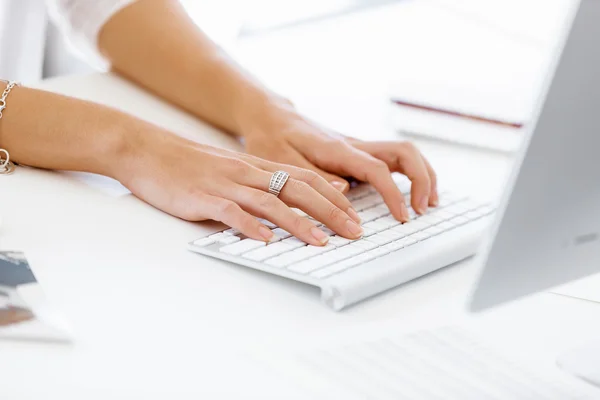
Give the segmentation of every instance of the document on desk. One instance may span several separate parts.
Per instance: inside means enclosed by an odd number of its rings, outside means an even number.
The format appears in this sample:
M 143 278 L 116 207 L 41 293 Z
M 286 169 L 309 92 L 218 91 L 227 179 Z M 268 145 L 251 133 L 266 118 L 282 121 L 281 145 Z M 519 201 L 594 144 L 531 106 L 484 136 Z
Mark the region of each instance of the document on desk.
M 69 336 L 63 320 L 48 304 L 41 287 L 33 273 L 23 253 L 10 251 L 0 251 L 0 339 L 48 341 L 69 342 Z
M 532 365 L 516 356 L 508 356 L 505 352 L 484 341 L 477 332 L 463 327 L 449 326 L 418 331 L 410 334 L 392 334 L 341 345 L 327 345 L 308 350 L 298 350 L 293 354 L 278 353 L 271 362 L 272 369 L 285 379 L 298 384 L 298 390 L 304 390 L 307 398 L 382 399 L 438 399 L 453 400 L 476 399 L 536 399 L 545 400 L 586 399 L 590 400 L 600 398 L 600 390 L 559 370 L 553 365 Z
M 596 274 L 559 287 L 551 291 L 554 293 L 562 295 L 600 303 L 600 274 Z
M 393 125 L 399 132 L 408 136 L 422 137 L 441 141 L 506 152 L 515 152 L 521 143 L 533 106 L 533 94 L 521 97 L 518 92 L 496 91 L 491 88 L 475 88 L 465 85 L 442 83 L 414 83 L 392 90 L 390 105 Z

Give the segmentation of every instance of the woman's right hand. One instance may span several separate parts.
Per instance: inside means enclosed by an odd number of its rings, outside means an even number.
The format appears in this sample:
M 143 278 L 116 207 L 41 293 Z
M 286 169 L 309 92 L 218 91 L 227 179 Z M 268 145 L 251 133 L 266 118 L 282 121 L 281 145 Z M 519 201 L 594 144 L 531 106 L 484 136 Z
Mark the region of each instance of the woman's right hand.
M 269 241 L 273 236 L 272 231 L 255 217 L 263 218 L 277 225 L 305 242 L 315 245 L 325 245 L 329 239 L 327 234 L 313 224 L 308 218 L 301 216 L 289 207 L 298 208 L 322 223 L 341 236 L 357 240 L 362 234 L 359 218 L 348 199 L 315 172 L 297 167 L 267 161 L 253 156 L 199 144 L 156 129 L 147 134 L 136 136 L 134 141 L 129 141 L 125 152 L 126 156 L 113 175 L 138 197 L 157 208 L 177 217 L 191 221 L 199 221 L 209 219 L 220 221 L 238 230 L 245 235 L 256 240 Z M 278 197 L 267 192 L 271 176 L 277 170 L 287 171 L 291 175 Z

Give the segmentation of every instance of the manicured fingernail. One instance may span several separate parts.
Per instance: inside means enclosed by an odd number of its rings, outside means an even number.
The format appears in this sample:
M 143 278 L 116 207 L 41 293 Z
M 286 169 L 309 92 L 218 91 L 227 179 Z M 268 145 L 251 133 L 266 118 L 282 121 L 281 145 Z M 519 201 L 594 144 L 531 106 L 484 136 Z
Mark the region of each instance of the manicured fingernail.
M 346 182 L 338 181 L 335 180 L 330 182 L 330 184 L 335 187 L 338 191 L 343 192 L 348 188 L 348 183 Z
M 436 198 L 432 200 L 432 205 L 433 207 L 437 207 L 439 204 L 439 200 L 440 199 Z
M 259 233 L 265 240 L 265 241 L 269 242 L 273 239 L 274 235 L 273 232 L 266 227 L 264 226 L 260 226 L 259 229 Z
M 361 219 L 354 208 L 350 207 L 347 209 L 347 213 L 355 222 L 360 223 L 361 221 Z
M 316 227 L 312 227 L 310 231 L 314 238 L 322 244 L 326 244 L 329 240 L 329 236 L 327 234 Z
M 425 213 L 427 211 L 428 207 L 429 201 L 428 197 L 423 197 L 420 204 L 420 211 L 421 213 Z
M 348 220 L 346 222 L 347 229 L 351 232 L 350 233 L 357 237 L 362 236 L 363 232 L 364 232 L 362 228 L 357 224 L 354 221 Z

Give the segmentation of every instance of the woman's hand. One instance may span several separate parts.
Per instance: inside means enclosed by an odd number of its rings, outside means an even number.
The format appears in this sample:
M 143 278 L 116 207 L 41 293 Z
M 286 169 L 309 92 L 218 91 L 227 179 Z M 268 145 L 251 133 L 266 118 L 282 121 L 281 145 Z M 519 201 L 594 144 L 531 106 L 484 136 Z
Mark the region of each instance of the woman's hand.
M 328 240 L 328 235 L 306 218 L 299 215 L 289 207 L 299 208 L 345 238 L 357 239 L 362 235 L 359 218 L 346 197 L 315 172 L 297 167 L 275 163 L 252 156 L 198 144 L 152 127 L 142 135 L 129 135 L 130 140 L 115 177 L 140 198 L 159 209 L 186 220 L 195 221 L 210 219 L 221 221 L 253 239 L 267 241 L 272 240 L 273 234 L 256 216 L 270 221 L 309 244 L 324 245 Z M 273 172 L 279 170 L 287 171 L 291 175 L 278 197 L 268 193 L 269 182 Z
M 401 172 L 412 181 L 411 206 L 415 211 L 422 214 L 431 206 L 438 205 L 438 196 L 436 184 L 436 175 L 432 167 L 415 146 L 408 142 L 365 142 L 355 139 L 351 139 L 327 130 L 300 116 L 291 109 L 279 109 L 266 118 L 261 119 L 259 124 L 254 124 L 243 134 L 248 153 L 280 163 L 290 164 L 316 172 L 343 193 L 349 189 L 348 181 L 340 177 L 350 177 L 370 183 L 380 192 L 394 217 L 403 222 L 408 221 L 409 216 L 403 197 L 391 177 L 390 172 Z

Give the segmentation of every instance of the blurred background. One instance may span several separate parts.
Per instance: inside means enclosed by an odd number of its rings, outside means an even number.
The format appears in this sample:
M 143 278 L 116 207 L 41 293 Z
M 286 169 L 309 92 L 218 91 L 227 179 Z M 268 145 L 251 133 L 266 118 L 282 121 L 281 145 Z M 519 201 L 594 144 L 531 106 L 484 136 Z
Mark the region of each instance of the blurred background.
M 318 24 L 341 15 L 363 12 L 405 2 L 408 13 L 413 13 L 412 8 L 421 6 L 425 8 L 433 6 L 446 12 L 451 19 L 462 18 L 469 24 L 478 23 L 482 31 L 495 31 L 519 41 L 541 46 L 551 40 L 567 0 L 272 0 L 181 0 L 194 20 L 217 41 L 227 48 L 235 47 L 236 42 L 258 35 L 277 35 L 287 29 L 304 25 Z M 46 77 L 90 71 L 99 66 L 91 66 L 79 59 L 62 36 L 45 15 L 41 15 L 39 5 L 45 0 L 3 0 L 0 12 L 0 75 L 26 82 Z M 10 24 L 4 23 L 8 16 L 11 2 L 28 3 L 32 6 L 27 13 L 19 16 L 11 15 L 12 23 L 27 24 L 29 36 L 47 35 L 45 49 L 32 47 L 33 40 L 11 36 L 9 29 Z M 45 62 L 43 70 L 38 69 L 35 60 L 44 57 Z M 369 39 L 369 32 L 363 32 L 364 41 Z M 17 55 L 9 59 L 6 54 Z M 426 19 L 418 24 L 427 23 Z M 395 39 L 389 38 L 390 43 Z

